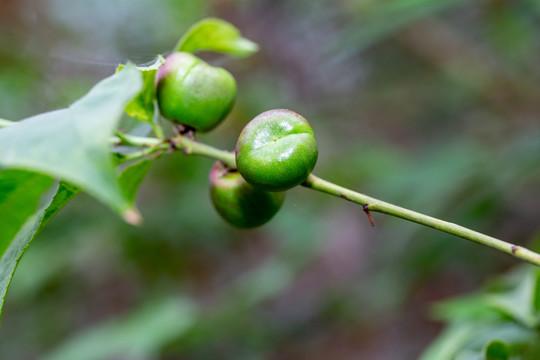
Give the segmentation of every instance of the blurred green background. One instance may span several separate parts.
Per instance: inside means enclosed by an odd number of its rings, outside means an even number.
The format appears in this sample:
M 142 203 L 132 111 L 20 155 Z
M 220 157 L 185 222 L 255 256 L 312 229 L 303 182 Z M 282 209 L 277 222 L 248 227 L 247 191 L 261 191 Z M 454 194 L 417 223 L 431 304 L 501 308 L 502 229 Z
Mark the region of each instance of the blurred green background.
M 251 58 L 239 59 L 202 53 L 203 58 L 230 71 L 237 79 L 239 90 L 236 105 L 228 120 L 200 140 L 231 150 L 242 127 L 257 114 L 273 108 L 291 108 L 308 119 L 316 132 L 320 155 L 315 174 L 363 193 L 470 227 L 508 241 L 539 249 L 540 231 L 540 0 L 294 0 L 159 1 L 141 0 L 2 0 L 0 7 L 0 117 L 15 120 L 68 105 L 127 59 L 143 65 L 159 54 L 167 54 L 190 24 L 210 15 L 235 23 L 246 37 L 258 43 L 262 49 Z M 0 359 L 311 359 L 415 359 L 443 328 L 441 323 L 431 320 L 429 308 L 437 301 L 477 290 L 486 280 L 516 265 L 518 261 L 489 249 L 416 225 L 374 213 L 374 229 L 359 206 L 301 188 L 290 190 L 283 208 L 271 222 L 256 230 L 235 230 L 220 219 L 210 203 L 208 185 L 209 159 L 185 157 L 179 153 L 156 160 L 136 200 L 146 222 L 139 228 L 131 227 L 98 202 L 84 194 L 77 197 L 45 229 L 22 259 L 8 294 L 0 332 Z

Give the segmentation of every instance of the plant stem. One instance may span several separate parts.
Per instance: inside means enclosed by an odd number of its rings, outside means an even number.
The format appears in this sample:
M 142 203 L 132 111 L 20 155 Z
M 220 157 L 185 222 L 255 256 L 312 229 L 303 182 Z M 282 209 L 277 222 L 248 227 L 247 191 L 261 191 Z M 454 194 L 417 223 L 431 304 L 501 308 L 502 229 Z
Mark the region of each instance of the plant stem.
M 367 196 L 329 182 L 311 174 L 308 178 L 301 186 L 330 194 L 364 206 L 364 210 L 378 212 L 397 217 L 426 226 L 460 237 L 497 250 L 528 262 L 535 265 L 540 266 L 540 255 L 528 249 L 506 242 L 459 225 L 432 217 L 410 210 Z
M 231 168 L 235 169 L 236 167 L 235 157 L 234 153 L 218 149 L 203 143 L 198 142 L 186 136 L 181 135 L 172 139 L 171 139 L 176 149 L 182 149 L 185 155 L 198 155 L 207 157 L 219 160 Z
M 170 145 L 166 143 L 162 143 L 158 145 L 153 147 L 149 147 L 139 151 L 134 152 L 127 154 L 122 158 L 121 163 L 140 159 L 149 157 L 161 151 L 162 153 L 170 149 Z
M 163 141 L 159 139 L 146 137 L 142 137 L 125 134 L 120 132 L 116 132 L 116 136 L 110 138 L 112 144 L 119 145 L 142 146 L 152 147 L 163 143 Z
M 182 150 L 185 155 L 198 155 L 207 157 L 222 161 L 223 163 L 232 168 L 236 168 L 235 157 L 234 153 L 222 150 L 197 141 L 185 135 L 179 135 L 175 138 L 162 140 L 153 138 L 133 136 L 117 132 L 115 137 L 110 138 L 112 143 L 118 145 L 127 145 L 141 147 L 147 147 L 142 150 L 128 154 L 123 158 L 123 162 L 135 160 L 149 156 L 159 151 L 164 151 L 172 149 L 177 150 Z
M 0 118 L 0 128 L 9 126 L 14 124 L 15 122 Z
M 459 225 L 435 218 L 382 201 L 334 184 L 311 174 L 301 185 L 307 188 L 333 195 L 363 206 L 364 210 L 369 216 L 369 212 L 378 212 L 400 218 L 442 231 L 483 245 L 510 255 L 540 267 L 540 254 L 534 252 L 523 247 L 506 242 Z M 128 155 L 125 161 L 133 160 L 149 156 L 159 151 L 165 151 L 169 149 L 182 150 L 185 155 L 199 155 L 219 160 L 231 168 L 236 168 L 235 156 L 233 152 L 224 151 L 196 141 L 188 136 L 182 135 L 163 141 L 158 139 L 129 136 L 124 134 L 117 134 L 119 143 L 137 146 L 149 146 L 145 149 Z

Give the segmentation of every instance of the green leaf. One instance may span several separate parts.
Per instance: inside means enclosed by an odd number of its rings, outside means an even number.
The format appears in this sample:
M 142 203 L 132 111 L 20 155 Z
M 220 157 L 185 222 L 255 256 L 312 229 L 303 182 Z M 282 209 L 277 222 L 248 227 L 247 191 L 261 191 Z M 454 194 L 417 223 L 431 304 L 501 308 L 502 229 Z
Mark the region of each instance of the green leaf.
M 63 181 L 60 181 L 59 187 L 57 192 L 54 197 L 52 203 L 48 207 L 45 213 L 41 222 L 39 230 L 43 228 L 57 212 L 61 210 L 72 198 L 80 192 L 80 188 L 70 184 Z
M 514 289 L 500 294 L 491 294 L 487 296 L 490 305 L 528 327 L 533 328 L 538 325 L 538 315 L 535 306 L 535 299 L 540 280 L 540 273 L 536 271 L 526 271 Z
M 458 320 L 467 321 L 487 320 L 500 319 L 506 316 L 506 312 L 502 312 L 497 308 L 493 307 L 488 297 L 486 297 L 484 293 L 479 295 L 465 296 L 438 303 L 434 306 L 432 311 L 435 318 L 439 320 L 454 321 Z
M 36 210 L 41 196 L 52 184 L 53 180 L 48 176 L 22 170 L 5 170 L 0 172 L 0 257 L 5 251 L 14 237 L 26 221 Z
M 44 357 L 44 360 L 94 360 L 124 358 L 128 359 L 140 359 L 157 358 L 161 348 L 181 335 L 194 324 L 198 316 L 198 309 L 190 300 L 176 296 L 163 300 L 150 302 L 146 305 L 132 312 L 117 319 L 100 324 L 69 339 L 56 350 Z
M 501 341 L 497 340 L 493 340 L 487 344 L 484 350 L 484 360 L 505 360 L 509 359 L 510 355 L 510 350 L 507 344 Z
M 45 202 L 24 224 L 2 254 L 0 260 L 0 317 L 2 313 L 5 297 L 15 270 L 22 256 L 31 242 L 37 235 L 42 228 L 74 195 L 78 193 L 78 190 L 72 186 L 61 182 L 57 189 L 56 193 L 52 192 L 47 198 Z M 30 193 L 34 192 L 33 188 L 24 186 L 28 183 L 22 182 L 17 185 L 23 188 Z M 3 220 L 1 225 L 5 226 Z M 35 175 L 39 177 L 44 175 Z
M 132 207 L 132 203 L 127 199 L 119 186 L 113 161 L 110 151 L 109 139 L 116 127 L 127 103 L 141 90 L 143 85 L 139 71 L 132 65 L 128 65 L 124 69 L 97 84 L 89 93 L 66 109 L 49 112 L 26 119 L 8 127 L 0 129 L 0 166 L 33 170 L 64 179 L 78 186 L 123 215 L 125 220 L 135 224 L 141 218 Z
M 137 67 L 141 74 L 143 79 L 143 89 L 135 98 L 126 105 L 125 110 L 128 115 L 138 120 L 154 124 L 155 102 L 155 76 L 160 66 L 164 64 L 165 59 L 159 54 L 154 63 L 146 67 Z M 125 65 L 119 65 L 118 70 L 123 69 Z
M 461 349 L 465 347 L 471 337 L 474 335 L 476 328 L 473 323 L 456 323 L 458 324 L 453 324 L 446 328 L 437 338 L 423 353 L 420 358 L 420 360 L 450 360 L 455 359 L 456 355 Z
M 426 350 L 422 356 L 422 360 L 468 359 L 489 360 L 513 359 L 526 353 L 532 355 L 524 358 L 537 359 L 539 351 L 534 345 L 538 342 L 538 302 L 540 278 L 540 272 L 535 268 L 529 266 L 518 268 L 502 277 L 490 282 L 489 289 L 477 295 L 461 297 L 439 304 L 435 309 L 435 313 L 438 318 L 451 322 L 447 328 Z
M 137 190 L 142 182 L 150 167 L 153 161 L 152 159 L 148 159 L 143 161 L 139 162 L 128 167 L 124 170 L 120 176 L 119 181 L 121 187 L 127 199 L 134 203 L 137 191 Z
M 205 50 L 215 51 L 232 55 L 238 57 L 243 57 L 248 56 L 258 51 L 258 45 L 255 43 L 241 36 L 240 31 L 230 23 L 216 18 L 208 18 L 202 20 L 195 24 L 184 34 L 175 47 L 174 51 L 195 52 Z
M 500 321 L 473 321 L 465 322 L 461 321 L 459 322 L 451 323 L 424 352 L 419 360 L 449 360 L 469 358 L 474 355 L 476 359 L 484 359 L 490 343 L 501 340 L 515 348 L 514 353 L 519 353 L 520 350 L 528 344 L 537 339 L 536 331 L 524 327 L 516 323 Z M 499 348 L 497 344 L 491 351 L 492 356 L 498 354 Z M 509 353 L 510 347 L 506 347 Z

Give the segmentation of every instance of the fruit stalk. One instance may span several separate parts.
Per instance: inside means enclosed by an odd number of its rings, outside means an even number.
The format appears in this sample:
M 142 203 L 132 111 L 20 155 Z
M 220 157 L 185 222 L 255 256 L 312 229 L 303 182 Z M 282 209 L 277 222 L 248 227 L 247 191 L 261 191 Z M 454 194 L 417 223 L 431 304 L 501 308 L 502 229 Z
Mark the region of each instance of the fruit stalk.
M 214 159 L 219 160 L 230 168 L 232 169 L 236 169 L 236 165 L 235 156 L 233 152 L 224 151 L 203 143 L 193 140 L 186 136 L 180 135 L 170 140 L 171 145 L 174 149 L 178 150 L 182 150 L 185 155 L 198 155 Z

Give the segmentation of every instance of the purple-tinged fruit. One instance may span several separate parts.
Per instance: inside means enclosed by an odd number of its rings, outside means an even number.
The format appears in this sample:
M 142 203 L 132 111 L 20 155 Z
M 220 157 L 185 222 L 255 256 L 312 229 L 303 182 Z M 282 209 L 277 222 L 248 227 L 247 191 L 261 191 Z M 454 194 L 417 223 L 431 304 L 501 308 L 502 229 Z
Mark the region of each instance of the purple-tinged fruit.
M 284 200 L 285 193 L 281 192 L 268 192 L 255 188 L 245 181 L 240 174 L 235 170 L 231 170 L 218 161 L 213 167 L 210 174 L 210 185 L 211 197 L 213 204 L 220 216 L 232 225 L 241 228 L 252 228 L 262 225 L 270 220 L 279 210 Z

